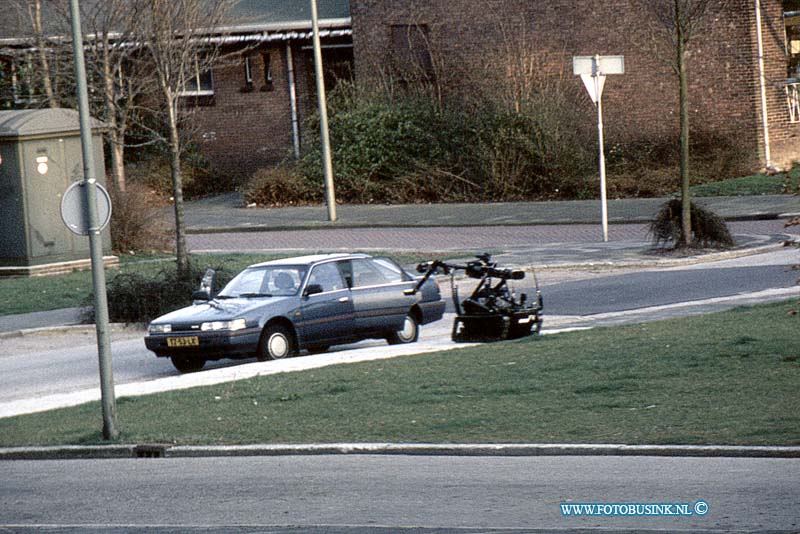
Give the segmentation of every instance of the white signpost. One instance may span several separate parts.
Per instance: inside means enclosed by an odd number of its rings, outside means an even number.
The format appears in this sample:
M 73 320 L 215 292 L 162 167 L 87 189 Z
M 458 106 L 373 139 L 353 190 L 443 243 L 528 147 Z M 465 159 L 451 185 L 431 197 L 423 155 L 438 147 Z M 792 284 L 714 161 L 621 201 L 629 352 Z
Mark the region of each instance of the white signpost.
M 624 74 L 624 56 L 596 56 L 573 56 L 573 74 L 580 76 L 592 100 L 597 105 L 598 119 L 599 166 L 601 193 L 601 205 L 603 241 L 608 242 L 608 216 L 606 186 L 602 107 L 602 96 L 606 75 Z

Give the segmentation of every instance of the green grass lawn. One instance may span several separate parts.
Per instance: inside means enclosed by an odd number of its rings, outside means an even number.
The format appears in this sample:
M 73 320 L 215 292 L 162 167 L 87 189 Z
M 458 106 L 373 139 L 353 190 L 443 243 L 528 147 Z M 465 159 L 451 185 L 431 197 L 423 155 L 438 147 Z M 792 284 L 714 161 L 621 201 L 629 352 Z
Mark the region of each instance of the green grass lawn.
M 787 313 L 798 303 L 786 302 L 690 318 L 561 334 L 488 345 L 475 345 L 447 352 L 325 368 L 257 378 L 220 385 L 118 400 L 120 443 L 220 444 L 338 442 L 483 442 L 502 443 L 543 442 L 679 444 L 800 445 L 800 344 L 797 337 L 799 316 Z M 100 403 L 0 420 L 0 446 L 100 443 Z
M 691 190 L 691 194 L 698 197 L 721 196 L 773 195 L 778 194 L 797 193 L 800 186 L 800 166 L 796 166 L 789 171 L 772 175 L 759 174 L 693 186 Z
M 0 310 L 0 316 L 83 306 L 92 290 L 92 282 L 91 271 L 86 270 L 62 275 L 28 278 L 0 278 L 0 291 L 3 295 L 4 304 Z M 228 271 L 235 273 L 251 264 L 289 256 L 289 254 L 252 254 L 232 253 L 192 255 L 192 261 L 199 266 L 225 266 Z M 109 283 L 118 273 L 129 272 L 136 272 L 155 275 L 159 270 L 174 268 L 174 258 L 163 256 L 131 256 L 121 255 L 119 269 L 106 269 L 106 278 Z M 403 264 L 412 264 L 435 257 L 445 258 L 453 256 L 453 251 L 445 254 L 439 253 L 416 254 L 408 253 L 370 253 L 374 255 L 388 255 Z

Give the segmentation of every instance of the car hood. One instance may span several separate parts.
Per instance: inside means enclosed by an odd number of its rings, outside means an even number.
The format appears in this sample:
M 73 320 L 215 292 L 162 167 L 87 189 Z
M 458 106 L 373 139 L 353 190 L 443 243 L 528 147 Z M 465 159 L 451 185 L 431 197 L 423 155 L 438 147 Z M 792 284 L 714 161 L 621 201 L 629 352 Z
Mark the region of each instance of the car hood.
M 242 298 L 219 300 L 213 300 L 207 303 L 195 304 L 166 314 L 152 321 L 153 324 L 174 323 L 195 323 L 235 319 L 243 316 L 255 310 L 274 305 L 291 297 L 271 297 L 267 298 Z

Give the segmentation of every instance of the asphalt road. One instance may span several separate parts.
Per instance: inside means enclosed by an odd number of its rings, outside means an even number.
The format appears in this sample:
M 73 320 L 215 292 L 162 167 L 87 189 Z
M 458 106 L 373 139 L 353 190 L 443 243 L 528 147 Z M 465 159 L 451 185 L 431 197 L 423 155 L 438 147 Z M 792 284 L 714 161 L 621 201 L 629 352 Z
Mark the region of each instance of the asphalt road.
M 45 532 L 82 532 L 94 527 L 119 526 L 121 531 L 176 532 L 202 526 L 201 532 L 332 532 L 341 534 L 399 532 L 401 528 L 432 529 L 436 532 L 485 532 L 500 528 L 531 532 L 601 529 L 616 532 L 734 532 L 799 531 L 797 481 L 800 477 L 800 460 L 776 459 L 621 457 L 533 457 L 297 456 L 273 457 L 79 461 L 17 461 L 0 463 L 0 529 L 24 526 L 52 526 Z M 694 503 L 700 499 L 708 503 L 708 514 L 683 517 L 563 517 L 560 503 Z
M 791 265 L 768 265 L 696 270 L 673 270 L 657 272 L 644 272 L 594 278 L 554 285 L 546 288 L 546 308 L 549 314 L 566 315 L 587 315 L 680 303 L 689 301 L 723 297 L 775 288 L 789 288 L 796 284 L 798 272 L 792 270 Z
M 783 298 L 792 293 L 797 274 L 788 264 L 793 250 L 721 262 L 711 265 L 618 274 L 583 274 L 582 280 L 565 280 L 543 273 L 542 288 L 545 299 L 545 332 L 567 327 L 613 324 L 677 316 L 728 308 L 740 302 L 739 295 L 779 287 Z M 4 351 L 0 356 L 0 404 L 99 388 L 95 337 L 92 331 L 65 334 L 61 333 L 3 340 Z M 159 359 L 144 348 L 142 330 L 116 332 L 113 336 L 114 379 L 118 386 L 163 378 L 174 377 L 178 374 L 167 359 Z M 421 342 L 407 347 L 412 350 L 438 350 L 453 346 L 449 339 L 451 318 L 421 328 Z M 346 347 L 335 347 L 329 352 L 347 357 L 360 357 L 361 353 L 392 350 L 383 341 L 373 340 Z M 735 296 L 722 302 L 709 302 L 701 306 L 686 305 L 670 306 L 680 302 Z M 240 361 L 208 362 L 207 369 L 240 366 Z M 643 312 L 625 312 L 645 308 Z

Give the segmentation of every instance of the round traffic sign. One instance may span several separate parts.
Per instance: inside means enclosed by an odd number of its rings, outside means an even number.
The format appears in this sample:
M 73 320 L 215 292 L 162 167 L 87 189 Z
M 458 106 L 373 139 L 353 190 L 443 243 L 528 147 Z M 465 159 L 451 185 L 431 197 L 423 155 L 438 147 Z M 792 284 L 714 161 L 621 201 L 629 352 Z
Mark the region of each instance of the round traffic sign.
M 78 235 L 89 235 L 89 229 L 87 223 L 87 219 L 84 208 L 85 189 L 86 183 L 82 181 L 71 184 L 63 195 L 61 202 L 61 216 L 64 223 L 70 231 Z M 111 204 L 110 197 L 106 189 L 101 184 L 95 183 L 98 230 L 102 231 L 109 223 L 111 215 Z

